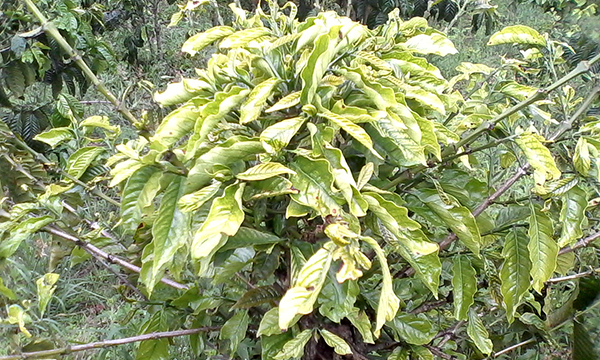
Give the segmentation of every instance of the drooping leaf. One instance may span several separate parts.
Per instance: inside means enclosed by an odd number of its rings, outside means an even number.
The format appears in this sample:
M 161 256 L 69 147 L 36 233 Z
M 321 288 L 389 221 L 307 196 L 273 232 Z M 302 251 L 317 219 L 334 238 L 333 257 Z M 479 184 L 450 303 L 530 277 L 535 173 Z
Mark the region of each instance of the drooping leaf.
M 244 338 L 246 338 L 247 329 L 250 321 L 250 317 L 247 311 L 238 311 L 229 319 L 225 323 L 222 327 L 220 332 L 219 339 L 224 340 L 229 340 L 229 349 L 231 354 L 235 354 L 239 345 Z
M 471 309 L 468 314 L 467 332 L 469 336 L 473 341 L 479 350 L 484 354 L 490 355 L 493 350 L 493 344 L 489 337 L 488 332 L 480 316 L 476 313 L 474 309 Z
M 26 321 L 29 320 L 30 322 L 30 318 L 27 314 L 22 307 L 16 304 L 13 304 L 8 307 L 8 316 L 7 320 L 9 324 L 17 324 L 20 330 L 27 338 L 32 336 L 25 326 Z
M 324 284 L 332 259 L 332 251 L 333 243 L 329 242 L 320 249 L 306 262 L 293 282 L 293 286 L 288 290 L 280 301 L 279 306 L 279 327 L 284 330 L 288 328 L 297 314 L 305 315 L 313 311 L 313 306 Z
M 527 26 L 521 25 L 515 25 L 513 26 L 508 26 L 492 35 L 487 45 L 512 44 L 520 44 L 546 47 L 546 39 L 535 30 Z
M 375 336 L 378 337 L 383 326 L 387 321 L 391 321 L 396 315 L 400 306 L 400 300 L 395 294 L 393 289 L 392 278 L 389 269 L 385 253 L 374 239 L 367 237 L 361 237 L 361 240 L 365 241 L 375 252 L 381 265 L 382 276 L 383 276 L 381 293 L 377 310 L 376 322 L 374 332 Z
M 255 28 L 250 28 L 238 31 L 230 35 L 222 41 L 219 45 L 220 49 L 236 48 L 244 46 L 250 42 L 271 33 L 269 29 L 264 27 L 257 27 Z
M 248 181 L 254 181 L 263 180 L 274 177 L 279 175 L 288 174 L 294 174 L 296 173 L 292 170 L 279 163 L 271 162 L 259 164 L 243 172 L 236 175 L 237 179 Z
M 352 350 L 346 341 L 337 335 L 325 329 L 320 329 L 319 332 L 327 344 L 334 349 L 335 353 L 342 355 L 347 355 L 352 354 Z
M 505 242 L 502 254 L 504 261 L 500 273 L 500 277 L 502 282 L 501 289 L 503 297 L 503 301 L 508 321 L 512 323 L 515 313 L 530 285 L 530 276 L 531 264 L 529 257 L 527 246 L 527 240 L 523 233 L 517 230 L 514 230 L 509 232 L 505 238 Z
M 559 220 L 562 224 L 561 236 L 558 241 L 559 247 L 563 247 L 573 243 L 583 235 L 582 228 L 583 221 L 586 219 L 585 210 L 587 207 L 587 193 L 577 185 L 564 194 L 562 197 L 562 206 Z
M 458 52 L 451 41 L 445 36 L 438 33 L 433 33 L 429 35 L 422 34 L 412 37 L 403 44 L 409 50 L 422 54 L 434 54 L 442 56 L 445 56 L 449 54 L 455 54 Z
M 347 314 L 347 317 L 355 328 L 359 331 L 365 343 L 374 344 L 373 334 L 371 330 L 371 321 L 367 315 L 364 311 L 359 311 L 355 308 L 353 312 Z
M 317 37 L 314 43 L 314 46 L 308 58 L 306 65 L 302 71 L 301 76 L 303 83 L 301 97 L 301 104 L 312 104 L 319 85 L 330 63 L 335 55 L 335 50 L 336 40 L 338 37 L 339 27 L 336 34 L 336 29 L 332 29 L 327 33 L 322 34 Z
M 454 311 L 454 315 L 457 320 L 467 320 L 469 309 L 474 302 L 474 296 L 477 290 L 477 286 L 476 273 L 468 257 L 464 255 L 458 255 L 453 258 L 452 279 L 453 293 Z
M 545 283 L 552 275 L 556 267 L 559 247 L 553 238 L 554 232 L 552 221 L 548 216 L 540 211 L 531 204 L 530 206 L 531 212 L 529 219 L 529 232 L 528 230 L 529 240 L 528 249 L 531 262 L 531 276 L 533 280 L 533 288 L 540 293 L 545 285 Z

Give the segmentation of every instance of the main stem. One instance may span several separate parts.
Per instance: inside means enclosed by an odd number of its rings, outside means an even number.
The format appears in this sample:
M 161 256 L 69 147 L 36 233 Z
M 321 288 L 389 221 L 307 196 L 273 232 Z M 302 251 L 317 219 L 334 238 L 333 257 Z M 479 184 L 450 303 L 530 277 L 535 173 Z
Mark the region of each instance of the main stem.
M 139 124 L 139 122 L 127 108 L 110 92 L 83 60 L 81 56 L 77 53 L 60 33 L 54 24 L 45 17 L 44 15 L 34 3 L 33 0 L 24 0 L 24 1 L 28 8 L 42 25 L 42 27 L 47 34 L 54 39 L 65 52 L 67 52 L 91 83 L 97 88 L 99 92 L 103 94 L 130 123 L 135 124 Z

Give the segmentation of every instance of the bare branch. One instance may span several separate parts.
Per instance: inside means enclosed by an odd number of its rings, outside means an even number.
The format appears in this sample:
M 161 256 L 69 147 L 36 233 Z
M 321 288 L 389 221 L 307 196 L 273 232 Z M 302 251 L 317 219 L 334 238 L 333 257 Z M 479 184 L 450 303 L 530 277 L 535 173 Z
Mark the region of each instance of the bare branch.
M 600 232 L 598 232 L 578 241 L 577 243 L 569 247 L 562 248 L 557 255 L 561 255 L 566 253 L 571 252 L 579 248 L 585 247 L 592 243 L 594 241 L 600 238 Z
M 170 338 L 190 335 L 202 332 L 213 331 L 219 330 L 221 328 L 217 326 L 215 327 L 205 327 L 190 329 L 161 332 L 156 332 L 132 337 L 110 340 L 106 340 L 98 342 L 94 342 L 86 344 L 70 346 L 48 350 L 24 353 L 0 357 L 0 360 L 13 360 L 35 358 L 45 357 L 45 358 L 68 353 L 109 347 L 150 340 L 155 340 L 165 338 Z
M 568 281 L 580 278 L 589 276 L 593 274 L 600 273 L 600 268 L 596 268 L 598 269 L 592 269 L 585 272 L 579 273 L 572 275 L 561 277 L 549 279 L 546 283 L 547 284 L 557 283 L 565 281 Z
M 515 345 L 511 346 L 493 354 L 493 357 L 498 357 L 511 351 L 528 344 L 535 342 L 536 340 L 535 338 L 531 338 Z

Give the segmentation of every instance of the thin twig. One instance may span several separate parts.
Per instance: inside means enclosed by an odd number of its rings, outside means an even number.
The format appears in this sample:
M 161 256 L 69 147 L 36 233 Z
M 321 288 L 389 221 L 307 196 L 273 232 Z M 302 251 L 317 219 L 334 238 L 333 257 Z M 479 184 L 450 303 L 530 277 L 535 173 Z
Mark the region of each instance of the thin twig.
M 559 283 L 559 282 L 568 281 L 580 278 L 589 276 L 593 274 L 600 273 L 600 268 L 596 268 L 598 269 L 592 269 L 585 272 L 579 273 L 572 275 L 555 278 L 550 279 L 546 281 L 546 284 Z
M 587 246 L 594 241 L 600 238 L 600 232 L 598 232 L 578 241 L 578 242 L 571 246 L 560 249 L 558 255 L 560 255 L 571 252 L 579 248 L 585 247 Z
M 428 349 L 435 355 L 443 359 L 448 360 L 453 360 L 457 359 L 457 358 L 451 355 L 445 353 L 440 349 L 431 345 L 423 345 Z
M 532 338 L 512 346 L 511 346 L 493 354 L 493 357 L 498 357 L 509 352 L 514 350 L 525 345 L 532 343 L 536 341 L 536 339 Z M 4 359 L 0 359 L 1 360 L 3 360 Z
M 0 360 L 13 360 L 35 358 L 46 357 L 53 357 L 56 355 L 60 355 L 69 353 L 115 346 L 144 341 L 153 340 L 191 335 L 202 332 L 215 331 L 221 328 L 217 326 L 211 326 L 207 327 L 172 331 L 157 332 L 131 337 L 111 340 L 107 340 L 78 345 L 67 346 L 62 348 L 32 352 L 27 352 L 19 354 L 4 356 L 0 357 Z
M 60 229 L 51 226 L 47 226 L 42 229 L 43 230 L 67 240 L 72 241 L 85 250 L 91 253 L 93 253 L 110 262 L 137 273 L 141 273 L 141 268 L 117 257 L 111 254 L 109 254 L 100 249 L 95 246 L 67 233 Z M 166 285 L 182 290 L 189 290 L 188 286 L 164 277 L 160 281 Z

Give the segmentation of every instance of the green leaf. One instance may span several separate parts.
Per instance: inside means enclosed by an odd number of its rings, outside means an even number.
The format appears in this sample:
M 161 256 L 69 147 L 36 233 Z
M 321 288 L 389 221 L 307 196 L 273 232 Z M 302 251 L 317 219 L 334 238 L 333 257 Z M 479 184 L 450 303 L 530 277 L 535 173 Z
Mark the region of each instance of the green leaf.
M 184 79 L 180 82 L 168 84 L 164 92 L 158 92 L 154 94 L 154 100 L 164 107 L 183 103 L 203 93 L 207 93 L 212 90 L 212 86 L 208 83 L 204 81 L 195 79 Z
M 270 162 L 266 163 L 259 164 L 243 172 L 236 175 L 237 178 L 241 180 L 250 181 L 264 180 L 270 178 L 280 175 L 287 174 L 294 174 L 296 173 L 292 170 L 279 163 Z
M 385 154 L 391 162 L 401 166 L 412 166 L 420 164 L 426 164 L 426 159 L 423 146 L 410 137 L 406 129 L 406 125 L 393 119 L 381 118 L 375 123 L 367 125 L 367 130 L 372 129 L 372 131 L 368 131 L 372 138 L 376 148 L 380 153 Z
M 352 354 L 352 350 L 345 340 L 333 333 L 325 329 L 320 329 L 319 331 L 321 335 L 327 344 L 334 349 L 335 353 L 342 355 L 347 355 Z
M 259 337 L 264 336 L 268 336 L 280 334 L 282 331 L 279 326 L 279 307 L 272 308 L 264 314 L 259 326 L 256 336 Z
M 508 321 L 512 323 L 517 308 L 521 302 L 530 285 L 530 276 L 531 264 L 529 257 L 527 246 L 527 240 L 520 231 L 514 230 L 509 232 L 505 238 L 505 242 L 502 253 L 504 260 L 500 273 L 500 277 L 502 282 L 501 288 Z
M 437 191 L 432 189 L 420 189 L 416 194 L 422 202 L 426 204 L 429 208 L 441 218 L 447 226 L 451 228 L 465 246 L 471 250 L 475 255 L 479 255 L 481 240 L 480 232 L 474 217 L 468 209 L 460 204 L 456 198 L 449 194 L 445 194 L 450 200 L 449 204 L 444 202 Z
M 56 288 L 55 285 L 59 278 L 59 274 L 55 273 L 47 273 L 36 281 L 37 286 L 38 300 L 38 306 L 40 313 L 40 317 L 43 317 L 47 306 Z
M 425 34 L 420 34 L 411 38 L 404 43 L 405 47 L 414 52 L 422 54 L 434 54 L 442 56 L 445 56 L 449 54 L 455 54 L 458 52 L 451 41 L 445 36 L 438 33 L 433 33 L 429 35 Z
M 405 313 L 395 317 L 390 325 L 399 338 L 398 340 L 403 340 L 410 344 L 419 345 L 423 345 L 428 343 L 433 339 L 437 332 L 433 327 L 432 323 L 428 320 L 424 314 L 414 315 L 416 314 Z
M 474 296 L 477 290 L 476 272 L 467 256 L 463 255 L 458 255 L 453 258 L 452 279 L 453 293 L 454 311 L 454 315 L 457 320 L 466 320 L 468 315 L 469 308 L 474 304 Z
M 68 174 L 78 179 L 83 175 L 91 163 L 95 160 L 97 156 L 104 152 L 104 149 L 101 147 L 85 147 L 78 150 L 70 156 L 68 162 L 67 166 L 67 170 Z
M 291 195 L 292 199 L 300 204 L 314 209 L 322 216 L 326 216 L 332 214 L 336 215 L 340 214 L 341 208 L 339 201 L 338 191 L 333 187 L 334 179 L 329 162 L 324 159 L 312 159 L 302 156 L 296 156 L 290 167 L 297 173 L 290 176 L 290 180 L 299 193 Z
M 484 354 L 489 355 L 493 350 L 493 344 L 489 337 L 488 331 L 486 329 L 485 325 L 482 320 L 472 308 L 469 312 L 468 317 L 467 332 L 469 336 L 473 341 L 479 350 Z
M 167 360 L 170 358 L 169 351 L 169 340 L 165 338 L 161 339 L 141 341 L 136 356 L 136 360 L 145 360 L 149 359 L 154 360 Z M 169 327 L 168 324 L 169 319 L 166 311 L 162 310 L 155 313 L 152 316 L 142 327 L 141 333 L 145 334 L 154 332 L 167 331 Z
M 57 127 L 59 128 L 54 128 L 39 134 L 32 139 L 43 142 L 49 145 L 54 148 L 62 142 L 67 141 L 74 139 L 74 135 L 73 131 L 69 128 L 65 127 Z
M 332 249 L 334 246 L 332 242 L 328 242 L 320 249 L 304 264 L 297 277 L 293 281 L 292 287 L 288 290 L 279 303 L 279 325 L 282 330 L 287 329 L 293 321 L 296 314 L 308 314 L 313 311 L 314 304 L 324 284 L 332 259 Z
M 255 120 L 259 117 L 268 99 L 272 94 L 275 87 L 282 81 L 274 77 L 264 81 L 258 85 L 252 90 L 247 99 L 240 109 L 240 116 L 239 120 L 240 124 L 246 124 Z
M 152 267 L 148 269 L 149 277 L 143 278 L 150 294 L 154 287 L 160 280 L 165 272 L 166 268 L 170 266 L 177 251 L 188 243 L 191 237 L 190 234 L 191 219 L 189 215 L 181 212 L 177 207 L 177 203 L 182 193 L 184 177 L 174 177 L 163 195 L 156 219 L 152 227 L 153 244 L 153 254 L 151 263 L 144 263 L 143 270 L 145 270 L 147 265 Z
M 292 138 L 298 131 L 304 123 L 306 119 L 302 117 L 297 117 L 289 119 L 283 120 L 268 127 L 261 133 L 260 138 L 264 148 L 269 154 L 275 154 L 288 145 Z
M 25 325 L 26 321 L 30 321 L 30 317 L 28 315 L 23 309 L 22 307 L 16 304 L 8 306 L 8 316 L 7 320 L 9 324 L 18 324 L 20 331 L 27 337 L 32 337 L 31 333 L 26 329 Z
M 227 240 L 227 236 L 232 236 L 236 234 L 245 217 L 242 207 L 242 197 L 244 184 L 233 184 L 225 188 L 223 195 L 214 200 L 208 216 L 201 227 L 195 235 L 191 248 L 191 254 L 193 259 L 199 259 L 202 261 L 200 269 L 201 274 L 206 272 L 207 262 L 211 260 L 213 255 L 222 247 Z
M 49 216 L 41 216 L 43 217 L 31 218 L 20 221 L 10 232 L 10 236 L 0 241 L 0 259 L 8 258 L 17 250 L 22 241 L 52 222 L 54 219 Z
M 221 182 L 216 182 L 203 188 L 190 194 L 185 195 L 180 198 L 178 202 L 178 206 L 181 211 L 185 213 L 193 212 L 203 206 L 204 204 L 215 196 L 221 188 L 222 184 Z
M 121 225 L 125 232 L 132 232 L 137 228 L 141 220 L 143 208 L 141 201 L 143 199 L 142 194 L 150 182 L 149 180 L 157 173 L 158 169 L 150 166 L 145 166 L 134 172 L 128 180 L 122 192 L 121 209 L 120 213 L 121 217 Z
M 583 236 L 582 227 L 584 220 L 586 220 L 585 211 L 588 205 L 586 192 L 578 186 L 575 186 L 564 194 L 562 197 L 562 206 L 559 220 L 562 225 L 561 235 L 558 241 L 558 246 L 562 248 L 562 247 L 573 244 L 575 241 Z
M 159 142 L 166 148 L 170 147 L 181 140 L 181 138 L 189 134 L 192 129 L 194 129 L 196 122 L 201 115 L 199 106 L 192 101 L 191 101 L 173 111 L 166 116 L 158 127 L 154 136 L 150 140 L 153 142 Z
M 521 134 L 514 140 L 524 153 L 529 163 L 534 169 L 534 179 L 536 183 L 536 186 L 543 186 L 546 180 L 552 180 L 560 178 L 561 174 L 560 170 L 558 169 L 550 152 L 549 149 L 542 144 L 543 138 L 539 135 L 527 132 Z
M 326 119 L 338 126 L 345 131 L 351 136 L 368 149 L 379 159 L 384 159 L 373 149 L 373 143 L 370 137 L 365 130 L 361 127 L 355 124 L 351 121 L 340 115 L 334 113 L 325 109 L 325 110 L 317 115 Z
M 189 38 L 183 45 L 181 51 L 194 56 L 198 52 L 202 50 L 207 46 L 216 41 L 221 39 L 234 33 L 234 29 L 228 26 L 217 26 L 211 28 L 204 32 L 199 33 Z
M 529 218 L 529 242 L 528 247 L 531 264 L 531 276 L 533 280 L 533 288 L 541 294 L 546 282 L 552 275 L 556 267 L 559 247 L 553 238 L 554 232 L 552 221 L 547 215 L 543 213 L 530 203 L 531 214 Z
M 252 41 L 271 33 L 269 29 L 264 27 L 258 27 L 254 28 L 250 28 L 239 31 L 236 32 L 226 38 L 219 44 L 219 48 L 222 49 L 235 48 L 242 47 Z
M 361 240 L 365 241 L 376 253 L 381 266 L 382 276 L 382 288 L 377 311 L 376 323 L 374 333 L 376 337 L 379 337 L 381 329 L 386 322 L 387 321 L 391 321 L 396 315 L 400 306 L 400 299 L 394 294 L 392 279 L 385 254 L 377 242 L 372 238 L 360 236 Z
M 2 295 L 10 300 L 14 300 L 17 298 L 16 297 L 13 291 L 6 287 L 2 278 L 0 276 L 0 295 Z
M 299 104 L 300 100 L 301 92 L 297 91 L 298 92 L 293 92 L 285 96 L 278 101 L 264 112 L 268 113 L 284 110 L 295 106 Z
M 119 126 L 115 126 L 111 125 L 107 116 L 99 116 L 91 116 L 83 120 L 79 125 L 85 127 L 97 128 L 101 128 L 110 132 L 114 133 L 118 133 L 120 130 Z
M 492 35 L 487 44 L 489 46 L 503 44 L 520 44 L 546 47 L 546 39 L 535 30 L 527 26 L 521 25 L 516 25 L 512 26 L 508 26 Z
M 580 137 L 575 148 L 575 151 L 573 155 L 573 163 L 577 171 L 582 175 L 587 176 L 591 168 L 590 146 L 584 137 Z
M 595 345 L 594 345 L 596 341 L 592 339 L 590 331 L 585 327 L 580 316 L 579 318 L 575 319 L 573 323 L 573 360 L 593 360 L 598 359 L 599 356 Z
M 359 191 L 360 190 L 369 182 L 374 173 L 374 165 L 372 162 L 368 162 L 362 167 L 360 172 L 356 183 L 357 183 L 356 187 Z
M 278 243 L 285 240 L 273 234 L 247 227 L 241 226 L 236 234 L 228 239 L 226 244 L 222 246 L 221 251 L 223 251 L 245 247 L 255 246 L 262 245 L 270 245 Z
M 354 308 L 354 311 L 346 315 L 347 318 L 352 324 L 360 333 L 364 342 L 370 344 L 374 344 L 373 334 L 371 330 L 371 321 L 368 316 L 364 311 L 360 311 L 356 308 Z
M 339 28 L 336 30 L 332 29 L 327 33 L 322 34 L 317 37 L 314 43 L 314 46 L 310 54 L 306 65 L 302 71 L 301 76 L 303 83 L 301 97 L 301 104 L 312 104 L 320 83 L 332 60 L 335 55 L 335 51 L 336 39 L 338 38 Z
M 264 152 L 264 148 L 259 141 L 245 141 L 246 138 L 242 138 L 234 137 L 222 144 L 213 148 L 199 157 L 190 171 L 186 180 L 185 193 L 190 193 L 199 189 L 207 185 L 212 178 L 213 168 L 217 165 L 226 166 L 240 160 L 244 160 L 256 154 Z
M 284 346 L 282 350 L 272 359 L 277 360 L 285 360 L 295 358 L 301 358 L 304 353 L 304 349 L 306 345 L 310 339 L 312 335 L 313 330 L 309 329 L 305 329 L 300 333 L 292 339 L 287 342 Z
M 229 348 L 232 355 L 236 352 L 238 347 L 242 340 L 246 339 L 246 334 L 248 327 L 250 319 L 247 311 L 238 311 L 222 326 L 219 337 L 220 340 L 229 340 Z
M 265 286 L 259 286 L 251 289 L 244 293 L 241 297 L 232 307 L 232 309 L 244 309 L 248 308 L 255 307 L 262 304 L 267 303 L 275 302 L 280 299 L 281 295 L 278 289 L 271 285 L 267 285 Z

